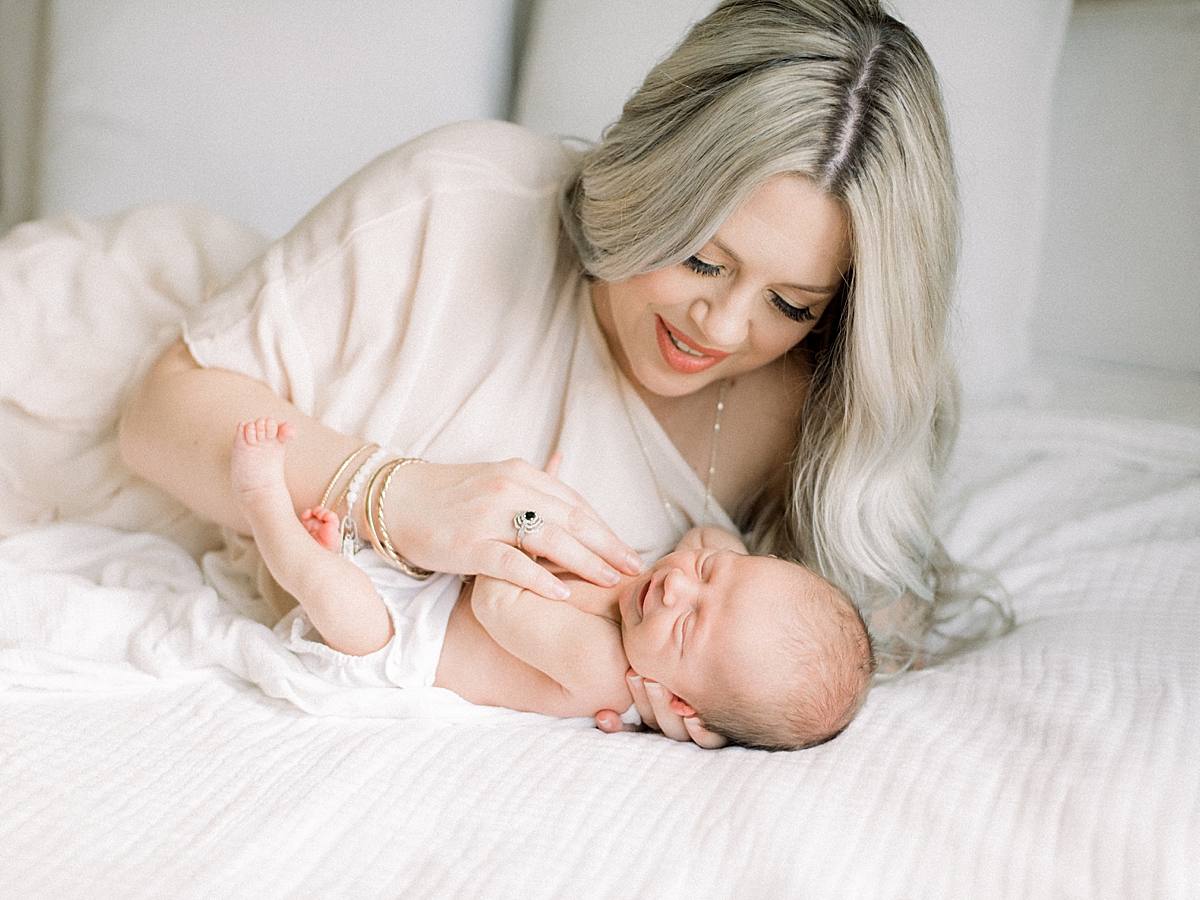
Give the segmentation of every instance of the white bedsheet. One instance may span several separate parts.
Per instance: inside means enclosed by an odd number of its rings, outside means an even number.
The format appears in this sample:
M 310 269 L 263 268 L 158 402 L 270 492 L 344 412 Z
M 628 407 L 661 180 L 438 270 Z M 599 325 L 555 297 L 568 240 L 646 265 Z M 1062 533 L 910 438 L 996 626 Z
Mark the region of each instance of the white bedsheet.
M 1013 633 L 944 665 L 879 684 L 848 731 L 827 745 L 794 754 L 702 750 L 645 734 L 606 736 L 588 727 L 513 713 L 470 713 L 443 695 L 367 697 L 313 687 L 260 625 L 217 598 L 193 561 L 216 537 L 122 470 L 115 454 L 115 406 L 138 371 L 166 339 L 181 307 L 202 300 L 205 283 L 230 275 L 258 243 L 243 230 L 195 211 L 148 210 L 100 224 L 67 219 L 29 225 L 0 240 L 0 450 L 0 897 L 36 900 L 163 898 L 775 898 L 1187 898 L 1200 881 L 1200 430 L 1147 421 L 1012 410 L 973 414 L 966 423 L 945 489 L 938 527 L 956 557 L 995 569 L 1010 593 L 1019 624 Z
M 530 717 L 453 724 L 438 718 L 317 717 L 271 697 L 225 668 L 192 668 L 161 622 L 174 618 L 195 641 L 231 642 L 240 625 L 205 594 L 187 557 L 156 539 L 93 532 L 95 558 L 69 575 L 53 574 L 63 538 L 84 538 L 54 527 L 0 543 L 1 671 L 19 686 L 0 693 L 0 854 L 7 894 L 14 897 L 826 897 L 1188 897 L 1200 882 L 1200 652 L 1200 432 L 1161 424 L 1009 411 L 974 417 L 964 429 L 941 520 L 953 552 L 1000 572 L 1021 623 L 1013 634 L 951 663 L 879 685 L 851 729 L 829 745 L 794 754 L 700 750 L 648 735 L 607 736 Z M 76 605 L 71 627 L 46 621 L 33 654 L 13 651 L 10 637 L 57 603 Z M 105 539 L 118 554 L 98 588 Z M 141 612 L 131 615 L 124 589 L 138 594 Z

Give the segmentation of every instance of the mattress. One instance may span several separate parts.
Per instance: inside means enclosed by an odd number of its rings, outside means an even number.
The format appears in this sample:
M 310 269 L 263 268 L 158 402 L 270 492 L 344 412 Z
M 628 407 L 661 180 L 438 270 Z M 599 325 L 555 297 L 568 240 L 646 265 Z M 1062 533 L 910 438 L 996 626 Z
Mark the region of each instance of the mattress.
M 197 283 L 235 266 L 253 240 L 193 211 L 159 210 L 98 224 L 64 219 L 13 232 L 0 246 L 0 313 L 21 325 L 1 389 L 10 441 L 4 448 L 4 530 L 0 561 L 0 894 L 19 898 L 458 897 L 1184 898 L 1200 878 L 1200 428 L 1124 416 L 1013 408 L 974 409 L 966 419 L 942 492 L 936 526 L 954 557 L 998 576 L 1017 620 L 1014 631 L 945 663 L 881 681 L 848 731 L 826 745 L 795 753 L 701 749 L 649 734 L 603 735 L 584 722 L 464 707 L 443 695 L 388 700 L 334 694 L 304 709 L 289 690 L 289 663 L 270 645 L 269 630 L 215 590 L 200 563 L 213 535 L 180 523 L 167 500 L 125 480 L 112 458 L 112 408 L 122 391 L 70 391 L 71 379 L 36 378 L 41 363 L 62 354 L 99 298 L 83 298 L 79 271 L 124 273 L 125 299 L 158 323 L 124 346 L 117 334 L 103 357 L 75 359 L 75 375 L 86 379 L 120 366 L 124 385 L 170 333 L 171 303 L 203 302 Z M 29 474 L 36 445 L 54 478 L 42 484 Z M 37 486 L 58 491 L 56 503 L 36 509 Z

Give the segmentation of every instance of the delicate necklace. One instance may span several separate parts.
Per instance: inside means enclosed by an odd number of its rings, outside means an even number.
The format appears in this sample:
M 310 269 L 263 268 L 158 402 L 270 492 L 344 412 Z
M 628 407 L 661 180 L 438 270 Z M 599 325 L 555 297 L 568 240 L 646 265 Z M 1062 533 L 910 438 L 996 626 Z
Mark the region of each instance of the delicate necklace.
M 709 465 L 705 485 L 705 499 L 701 524 L 708 524 L 709 509 L 712 498 L 712 482 L 715 473 L 722 416 L 728 384 L 728 379 L 722 379 L 720 386 L 718 400 L 716 408 L 710 451 Z
M 626 388 L 614 362 L 614 367 L 618 382 L 619 393 L 637 443 L 650 474 L 661 503 L 669 518 L 674 518 L 676 512 L 674 504 L 670 501 L 659 480 L 649 454 L 635 420 L 626 395 Z M 712 483 L 716 468 L 721 422 L 729 380 L 722 379 L 714 419 L 713 434 L 710 447 L 709 464 L 705 484 L 705 497 L 701 524 L 708 524 L 709 513 L 712 497 Z

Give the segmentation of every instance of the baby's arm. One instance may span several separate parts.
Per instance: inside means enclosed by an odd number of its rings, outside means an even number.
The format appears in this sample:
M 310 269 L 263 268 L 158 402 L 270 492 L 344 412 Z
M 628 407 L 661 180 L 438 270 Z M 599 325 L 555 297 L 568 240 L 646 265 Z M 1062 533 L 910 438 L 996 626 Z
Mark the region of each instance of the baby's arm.
M 287 422 L 277 426 L 270 418 L 239 424 L 232 448 L 231 471 L 234 493 L 266 565 L 276 581 L 298 601 L 321 636 L 332 649 L 352 655 L 364 655 L 383 648 L 392 636 L 392 622 L 385 606 L 366 573 L 346 559 L 318 544 L 323 527 L 310 521 L 304 524 L 297 518 L 284 481 L 284 445 L 295 432 Z
M 628 665 L 621 640 L 619 626 L 610 620 L 578 609 L 567 602 L 553 601 L 503 581 L 477 575 L 471 596 L 472 610 L 482 626 L 500 646 L 523 662 L 542 672 L 558 684 L 566 694 L 581 701 L 588 715 L 602 708 L 625 709 L 632 703 L 623 679 Z

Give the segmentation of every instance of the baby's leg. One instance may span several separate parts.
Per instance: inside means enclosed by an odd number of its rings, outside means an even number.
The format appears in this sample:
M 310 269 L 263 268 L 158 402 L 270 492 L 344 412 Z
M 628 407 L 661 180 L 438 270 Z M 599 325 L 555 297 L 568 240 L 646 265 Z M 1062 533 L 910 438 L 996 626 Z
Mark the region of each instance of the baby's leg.
M 266 565 L 276 581 L 303 606 L 313 624 L 331 648 L 359 656 L 382 648 L 392 636 L 392 624 L 386 608 L 367 575 L 353 563 L 320 545 L 297 517 L 284 478 L 284 446 L 294 433 L 294 427 L 287 423 L 278 425 L 270 418 L 239 424 L 232 447 L 231 472 L 233 491 Z
M 295 427 L 290 423 L 276 424 L 273 419 L 265 418 L 238 424 L 231 456 L 231 479 L 235 496 L 245 514 L 250 515 L 263 503 L 275 508 L 277 501 L 288 495 L 284 475 L 285 444 L 295 435 Z M 290 510 L 291 504 L 289 496 L 287 502 Z

